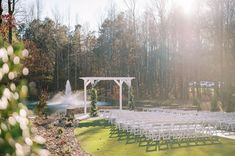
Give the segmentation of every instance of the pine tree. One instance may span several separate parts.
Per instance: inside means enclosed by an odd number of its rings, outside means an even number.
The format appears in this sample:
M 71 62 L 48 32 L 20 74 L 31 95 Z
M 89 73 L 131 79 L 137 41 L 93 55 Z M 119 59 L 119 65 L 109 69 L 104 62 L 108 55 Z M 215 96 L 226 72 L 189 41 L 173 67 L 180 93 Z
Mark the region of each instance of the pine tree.
M 97 102 L 97 92 L 95 88 L 92 88 L 91 93 L 91 103 L 90 116 L 92 117 L 96 117 L 98 115 L 97 112 L 96 104 Z

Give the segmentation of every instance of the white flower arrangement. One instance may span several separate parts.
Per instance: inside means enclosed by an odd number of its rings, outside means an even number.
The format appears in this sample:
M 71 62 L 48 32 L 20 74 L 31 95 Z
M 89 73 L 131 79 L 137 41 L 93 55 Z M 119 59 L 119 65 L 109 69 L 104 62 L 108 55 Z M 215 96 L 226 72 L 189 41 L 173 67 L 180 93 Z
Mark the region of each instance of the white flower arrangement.
M 29 74 L 29 69 L 25 67 L 21 64 L 21 60 L 24 60 L 29 54 L 28 50 L 24 49 L 23 51 L 15 53 L 13 48 L 14 47 L 10 46 L 6 48 L 0 48 L 0 88 L 4 88 L 0 92 L 2 92 L 2 96 L 0 99 L 0 118 L 1 116 L 1 111 L 9 114 L 8 118 L 4 119 L 0 119 L 0 134 L 6 134 L 2 131 L 10 131 L 12 127 L 18 126 L 22 130 L 17 133 L 23 137 L 7 137 L 7 140 L 1 140 L 1 143 L 5 141 L 7 146 L 11 146 L 10 148 L 15 149 L 14 153 L 9 154 L 12 155 L 22 156 L 27 155 L 32 155 L 31 151 L 35 151 L 33 155 L 39 155 L 43 154 L 48 155 L 48 151 L 39 149 L 35 150 L 31 150 L 31 148 L 35 148 L 33 145 L 38 143 L 41 144 L 45 143 L 45 139 L 37 135 L 33 140 L 30 135 L 29 121 L 27 116 L 28 114 L 28 110 L 20 101 L 26 97 L 28 92 L 28 87 L 24 84 L 16 87 L 15 79 L 19 78 L 19 76 L 23 75 L 25 76 Z M 14 109 L 9 106 L 14 105 Z M 19 108 L 15 109 L 16 105 Z M 9 132 L 8 135 L 12 135 Z M 7 154 L 6 152 L 2 155 Z

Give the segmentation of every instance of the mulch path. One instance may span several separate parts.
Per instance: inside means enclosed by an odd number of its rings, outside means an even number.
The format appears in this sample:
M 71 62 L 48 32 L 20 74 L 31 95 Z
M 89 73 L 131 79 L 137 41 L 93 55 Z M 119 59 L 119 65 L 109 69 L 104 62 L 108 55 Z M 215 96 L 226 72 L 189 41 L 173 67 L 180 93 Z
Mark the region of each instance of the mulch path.
M 82 150 L 78 143 L 74 134 L 74 131 L 75 127 L 61 127 L 56 125 L 55 123 L 58 119 L 58 117 L 56 116 L 49 116 L 48 119 L 37 118 L 31 119 L 32 121 L 32 127 L 33 135 L 39 135 L 46 139 L 45 146 L 45 148 L 49 151 L 51 155 L 58 156 L 90 156 L 86 152 Z

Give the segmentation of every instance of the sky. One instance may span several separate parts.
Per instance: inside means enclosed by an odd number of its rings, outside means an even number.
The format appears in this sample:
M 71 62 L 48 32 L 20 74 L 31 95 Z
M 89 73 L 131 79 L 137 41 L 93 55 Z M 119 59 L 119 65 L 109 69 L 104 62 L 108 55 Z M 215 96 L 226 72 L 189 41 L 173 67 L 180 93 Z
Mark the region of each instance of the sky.
M 112 1 L 116 4 L 118 11 L 125 11 L 127 8 L 123 0 L 40 0 L 41 2 L 42 7 L 41 12 L 41 18 L 49 17 L 53 19 L 55 13 L 63 18 L 61 22 L 72 27 L 77 24 L 86 25 L 88 25 L 89 22 L 89 27 L 92 29 L 98 29 L 98 26 L 101 22 L 107 15 L 107 11 L 110 7 Z M 138 11 L 142 10 L 148 6 L 151 0 L 137 0 L 137 7 Z M 37 1 L 35 0 L 25 0 L 24 2 L 24 6 L 28 8 L 34 3 Z
M 107 17 L 107 13 L 111 5 L 111 4 L 115 4 L 117 11 L 123 11 L 128 10 L 124 0 L 39 0 L 41 4 L 41 19 L 48 17 L 54 19 L 55 15 L 60 17 L 60 22 L 68 26 L 73 29 L 76 24 L 82 25 L 82 28 L 93 31 L 93 30 L 97 31 L 99 26 L 100 26 L 102 21 Z M 172 5 L 176 5 L 180 7 L 183 12 L 187 15 L 190 16 L 194 7 L 195 2 L 204 1 L 202 0 L 172 0 Z M 150 7 L 151 9 L 154 0 L 136 0 L 136 11 L 137 17 L 142 14 L 143 11 Z M 22 0 L 23 6 L 25 6 L 25 10 L 30 10 L 31 6 L 36 3 L 37 0 Z M 125 0 L 128 2 L 133 0 Z

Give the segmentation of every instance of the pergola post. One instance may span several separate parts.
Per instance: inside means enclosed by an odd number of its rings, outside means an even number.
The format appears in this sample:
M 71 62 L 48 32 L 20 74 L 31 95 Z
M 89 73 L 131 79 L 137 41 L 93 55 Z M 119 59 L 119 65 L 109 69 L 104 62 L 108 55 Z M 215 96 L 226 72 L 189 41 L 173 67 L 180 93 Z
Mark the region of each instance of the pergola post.
M 122 86 L 123 82 L 124 81 L 120 80 L 119 89 L 119 100 L 120 110 L 122 110 Z
M 92 82 L 89 80 L 84 80 L 84 114 L 87 114 L 87 86 L 90 85 L 88 84 Z
M 87 114 L 87 95 L 86 86 L 87 88 L 86 83 L 87 83 L 85 79 L 84 82 L 84 114 Z

